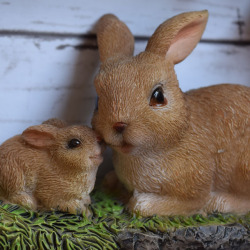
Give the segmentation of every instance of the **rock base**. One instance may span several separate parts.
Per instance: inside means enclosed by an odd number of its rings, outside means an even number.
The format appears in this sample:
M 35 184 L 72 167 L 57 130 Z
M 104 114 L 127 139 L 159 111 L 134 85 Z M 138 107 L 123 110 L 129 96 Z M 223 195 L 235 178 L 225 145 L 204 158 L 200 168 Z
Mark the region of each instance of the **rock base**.
M 134 230 L 127 231 L 127 229 L 118 235 L 118 244 L 120 245 L 121 249 L 136 250 L 146 249 L 151 250 L 165 249 L 169 250 L 176 249 L 231 249 L 250 250 L 250 232 L 247 228 L 240 224 L 234 224 L 225 226 L 219 225 L 215 225 L 195 227 L 181 228 L 174 231 L 167 232 L 163 234 L 144 233 Z

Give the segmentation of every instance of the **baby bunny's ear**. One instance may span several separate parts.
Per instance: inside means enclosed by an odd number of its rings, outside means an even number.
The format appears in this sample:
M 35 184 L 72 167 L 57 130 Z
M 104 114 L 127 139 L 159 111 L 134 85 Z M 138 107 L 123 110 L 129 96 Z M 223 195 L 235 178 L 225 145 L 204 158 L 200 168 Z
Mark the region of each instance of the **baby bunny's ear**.
M 101 63 L 110 58 L 125 56 L 132 56 L 134 49 L 134 38 L 128 27 L 115 16 L 111 14 L 107 14 L 101 17 L 97 25 L 97 39 L 100 57 Z
M 199 11 L 183 13 L 172 18 L 167 20 L 158 27 L 148 42 L 146 49 L 146 51 L 157 54 L 161 56 L 171 58 L 175 65 L 185 59 L 192 51 L 195 47 L 199 41 L 201 37 L 206 26 L 207 21 L 208 17 L 208 10 L 203 11 Z
M 55 140 L 57 129 L 55 126 L 46 124 L 41 124 L 43 125 L 32 126 L 28 128 L 22 133 L 22 137 L 26 143 L 30 144 L 32 146 L 40 148 L 45 148 L 53 145 L 54 143 L 55 145 Z

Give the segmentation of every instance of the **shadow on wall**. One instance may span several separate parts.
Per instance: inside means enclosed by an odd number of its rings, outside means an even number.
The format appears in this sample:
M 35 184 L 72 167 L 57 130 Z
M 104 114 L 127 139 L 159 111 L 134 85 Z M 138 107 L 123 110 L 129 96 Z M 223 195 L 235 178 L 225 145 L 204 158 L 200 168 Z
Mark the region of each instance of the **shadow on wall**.
M 87 40 L 85 39 L 82 41 L 79 40 L 80 44 L 74 45 L 62 45 L 57 48 L 61 50 L 70 47 L 77 51 L 77 55 L 76 59 L 74 63 L 72 63 L 73 69 L 71 80 L 71 82 L 68 87 L 64 101 L 64 105 L 62 107 L 60 117 L 65 120 L 72 124 L 81 123 L 90 126 L 92 115 L 94 111 L 95 105 L 96 94 L 95 89 L 93 83 L 94 75 L 98 68 L 99 62 L 99 57 L 97 47 L 93 44 L 94 40 Z
M 249 6 L 246 12 L 247 13 L 248 13 L 244 21 L 243 22 L 244 28 L 244 32 L 248 37 L 248 43 L 250 46 L 250 4 L 249 2 Z
M 94 82 L 94 78 L 99 67 L 99 56 L 95 38 L 83 38 L 81 42 L 79 39 L 79 44 L 74 46 L 70 45 L 62 45 L 56 49 L 66 49 L 69 47 L 73 47 L 77 51 L 77 55 L 74 65 L 74 69 L 71 82 L 69 85 L 69 90 L 65 93 L 67 93 L 66 100 L 64 100 L 64 104 L 61 111 L 60 117 L 64 120 L 71 124 L 82 124 L 87 125 L 91 127 L 91 121 L 95 107 L 96 103 L 96 93 L 93 82 Z M 97 181 L 100 182 L 106 173 L 112 170 L 111 152 L 108 148 L 104 154 L 104 161 L 99 168 L 97 175 Z

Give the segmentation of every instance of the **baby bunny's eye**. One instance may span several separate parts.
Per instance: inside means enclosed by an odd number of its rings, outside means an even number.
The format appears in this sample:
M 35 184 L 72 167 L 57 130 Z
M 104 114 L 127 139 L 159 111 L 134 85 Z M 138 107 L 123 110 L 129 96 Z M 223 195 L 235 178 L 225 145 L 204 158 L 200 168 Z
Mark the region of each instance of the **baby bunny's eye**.
M 73 149 L 79 147 L 81 145 L 81 141 L 77 139 L 71 139 L 68 143 L 68 145 L 67 145 L 69 149 Z
M 148 105 L 155 107 L 161 107 L 166 105 L 167 104 L 167 100 L 164 95 L 164 91 L 163 91 L 162 87 L 157 87 L 153 92 L 150 100 L 150 104 Z

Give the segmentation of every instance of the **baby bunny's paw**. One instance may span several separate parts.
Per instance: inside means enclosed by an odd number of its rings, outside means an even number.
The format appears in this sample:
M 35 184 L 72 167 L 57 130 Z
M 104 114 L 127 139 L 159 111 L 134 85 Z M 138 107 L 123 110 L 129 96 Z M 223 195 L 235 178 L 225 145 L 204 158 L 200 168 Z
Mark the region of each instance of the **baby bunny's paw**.
M 88 205 L 86 204 L 83 205 L 78 207 L 73 208 L 70 212 L 69 210 L 70 213 L 79 215 L 83 214 L 87 217 L 91 216 L 92 214 L 90 210 Z
M 87 215 L 88 212 L 89 214 L 88 207 L 89 203 L 84 202 L 86 201 L 80 200 L 72 200 L 72 201 L 68 203 L 66 209 L 63 210 L 66 211 L 72 214 L 81 214 L 83 213 Z
M 89 195 L 83 194 L 81 198 L 82 199 L 75 199 L 70 201 L 72 202 L 69 202 L 68 212 L 72 213 L 73 214 L 83 214 L 88 217 L 92 215 L 91 211 L 90 210 L 89 205 L 91 204 L 91 200 Z
M 30 195 L 25 192 L 21 192 L 13 195 L 9 198 L 9 201 L 12 203 L 20 205 L 30 209 L 35 210 L 37 209 L 37 206 L 36 201 L 33 196 Z

